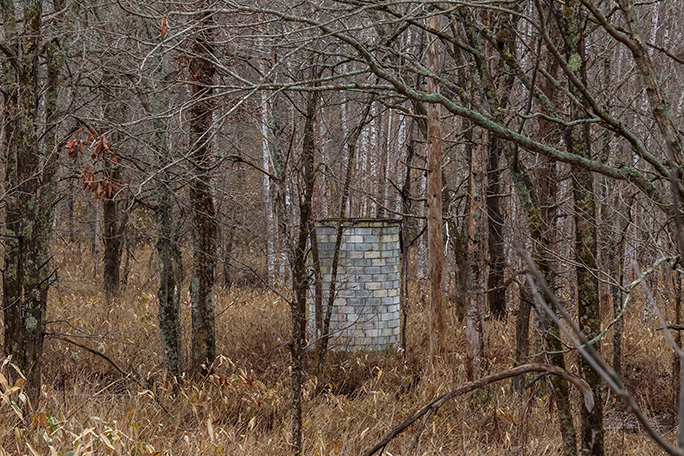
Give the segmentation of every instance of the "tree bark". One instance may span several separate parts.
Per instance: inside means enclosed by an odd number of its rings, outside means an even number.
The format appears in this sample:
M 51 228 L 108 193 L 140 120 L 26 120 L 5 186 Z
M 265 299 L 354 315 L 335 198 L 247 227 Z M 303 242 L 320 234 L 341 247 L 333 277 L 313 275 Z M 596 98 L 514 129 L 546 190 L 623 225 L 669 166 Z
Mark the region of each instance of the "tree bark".
M 291 303 L 292 325 L 292 338 L 290 342 L 291 352 L 291 367 L 292 435 L 291 453 L 295 455 L 303 455 L 302 430 L 302 399 L 304 376 L 304 348 L 306 341 L 306 308 L 308 289 L 307 243 L 311 221 L 314 178 L 315 140 L 314 136 L 315 124 L 315 116 L 319 95 L 315 91 L 310 94 L 307 105 L 302 151 L 303 171 L 303 193 L 299 202 L 300 210 L 299 230 L 296 247 L 293 253 L 292 283 L 293 287 L 293 299 Z
M 183 371 L 183 360 L 180 315 L 180 290 L 182 285 L 181 262 L 182 258 L 174 228 L 172 183 L 167 173 L 163 170 L 157 177 L 156 187 L 157 203 L 155 207 L 157 266 L 159 285 L 157 292 L 159 304 L 158 315 L 160 332 L 165 363 L 169 376 L 178 379 Z M 168 127 L 168 118 L 159 118 L 155 123 L 155 141 L 157 148 L 157 165 L 162 168 L 168 165 L 171 159 L 167 141 Z M 156 103 L 156 116 L 163 112 L 168 103 L 166 95 L 159 94 Z
M 5 196 L 5 239 L 2 306 L 4 311 L 4 351 L 26 376 L 25 391 L 33 406 L 37 407 L 41 385 L 41 361 L 48 290 L 54 273 L 51 269 L 49 241 L 53 222 L 56 193 L 57 156 L 59 147 L 56 130 L 58 121 L 57 105 L 59 76 L 63 60 L 62 49 L 55 43 L 46 44 L 42 28 L 42 1 L 30 0 L 23 3 L 23 31 L 18 34 L 14 2 L 5 1 L 0 4 L 4 29 L 5 51 L 12 53 L 13 66 L 6 60 L 3 66 L 2 83 L 4 94 L 4 147 L 6 151 L 5 176 L 7 187 L 14 190 Z M 45 142 L 42 146 L 37 127 L 43 120 L 40 114 L 41 91 L 38 86 L 45 81 L 45 114 L 46 130 Z M 47 61 L 47 78 L 43 79 L 40 72 L 41 57 Z
M 445 317 L 446 309 L 444 279 L 445 263 L 444 250 L 442 203 L 442 155 L 440 106 L 431 102 L 427 107 L 428 166 L 427 175 L 427 217 L 429 253 L 430 295 L 429 329 L 430 339 L 430 360 L 433 366 L 438 359 L 446 360 L 447 350 Z M 435 74 L 439 74 L 439 53 L 436 39 L 428 46 L 428 66 Z M 428 93 L 434 94 L 439 92 L 438 82 L 429 77 L 428 82 Z M 429 20 L 429 25 L 434 28 L 438 28 L 438 16 L 434 15 Z
M 489 308 L 492 316 L 496 319 L 503 320 L 506 316 L 506 289 L 504 285 L 505 263 L 503 230 L 504 222 L 501 208 L 502 188 L 499 166 L 499 160 L 502 152 L 500 140 L 492 134 L 489 143 L 487 170 L 487 193 L 486 202 L 488 218 L 488 227 L 489 273 L 487 286 L 489 290 L 488 295 Z
M 103 211 L 103 243 L 104 247 L 103 266 L 103 277 L 105 301 L 108 304 L 119 295 L 121 282 L 120 275 L 122 256 L 125 239 L 125 232 L 127 220 L 127 214 L 122 207 L 122 201 L 113 197 L 104 199 L 102 203 Z M 114 182 L 118 182 L 120 178 L 120 174 L 116 168 L 107 173 L 110 180 Z M 110 166 L 119 167 L 115 164 Z
M 159 287 L 157 293 L 159 304 L 158 316 L 165 364 L 170 376 L 178 378 L 182 371 L 183 362 L 180 317 L 180 296 L 178 292 L 182 284 L 177 282 L 178 274 L 178 260 L 182 254 L 178 248 L 174 234 L 172 196 L 167 182 L 161 175 L 157 187 L 157 205 L 155 209 L 155 218 L 157 226 L 157 241 L 156 246 L 158 258 L 158 267 Z
M 597 275 L 597 234 L 596 221 L 597 213 L 594 192 L 593 176 L 588 169 L 572 164 L 571 169 L 573 178 L 572 183 L 575 211 L 575 251 L 577 282 L 577 305 L 579 326 L 591 341 L 601 331 L 599 291 Z M 592 411 L 581 408 L 581 455 L 602 456 L 604 452 L 602 381 L 600 376 L 583 356 L 579 358 L 580 373 L 588 382 L 596 398 L 596 405 Z M 584 17 L 580 0 L 570 0 L 565 3 L 560 29 L 565 43 L 568 62 L 575 62 L 579 56 L 580 65 L 570 65 L 576 78 L 586 84 L 585 47 L 582 31 Z M 589 125 L 585 123 L 579 126 L 564 128 L 565 140 L 568 151 L 582 157 L 591 158 L 591 142 Z M 573 103 L 571 107 L 571 120 L 577 120 L 586 117 Z M 582 93 L 575 84 L 570 84 L 570 92 L 577 97 L 582 97 Z M 600 353 L 600 345 L 596 344 L 593 349 Z
M 467 345 L 466 352 L 466 371 L 468 380 L 472 381 L 479 377 L 480 363 L 482 359 L 484 341 L 482 336 L 483 328 L 483 318 L 484 282 L 482 251 L 485 245 L 482 238 L 484 218 L 484 167 L 483 158 L 484 147 L 477 146 L 472 147 L 470 159 L 470 171 L 468 197 L 468 238 L 467 243 L 468 273 L 468 293 L 465 316 Z M 484 145 L 487 133 L 482 130 Z
M 215 100 L 211 98 L 214 83 L 215 67 L 211 60 L 213 45 L 213 21 L 208 13 L 201 18 L 202 29 L 198 31 L 193 46 L 193 57 L 189 64 L 189 73 L 191 77 L 193 102 L 190 121 L 191 159 L 194 174 L 190 186 L 190 196 L 192 213 L 193 261 L 191 284 L 192 343 L 191 373 L 205 375 L 209 373 L 215 357 L 215 317 L 214 312 L 215 298 L 214 293 L 216 260 L 215 256 L 218 229 L 215 217 L 215 209 L 210 185 L 211 147 L 212 114 L 215 107 Z M 198 6 L 206 6 L 202 0 Z

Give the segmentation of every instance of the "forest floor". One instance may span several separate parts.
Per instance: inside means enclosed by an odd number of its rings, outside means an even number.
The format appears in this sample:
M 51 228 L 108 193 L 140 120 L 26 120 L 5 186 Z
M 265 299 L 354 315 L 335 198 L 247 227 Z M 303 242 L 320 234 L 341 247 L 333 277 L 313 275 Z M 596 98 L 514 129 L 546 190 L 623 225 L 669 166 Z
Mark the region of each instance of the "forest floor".
M 138 255 L 124 292 L 113 305 L 106 307 L 87 256 L 75 251 L 58 257 L 60 278 L 50 300 L 45 354 L 43 395 L 32 414 L 23 417 L 0 395 L 0 455 L 78 455 L 91 454 L 150 455 L 287 455 L 290 427 L 289 366 L 289 305 L 258 285 L 240 285 L 219 293 L 216 306 L 217 360 L 213 375 L 200 381 L 182 380 L 176 397 L 164 373 L 157 321 L 156 279 L 149 253 Z M 427 314 L 414 295 L 410 296 L 406 358 L 401 352 L 332 354 L 329 359 L 325 393 L 315 397 L 313 375 L 307 381 L 304 413 L 305 455 L 360 455 L 413 412 L 441 394 L 466 382 L 464 365 L 465 339 L 462 325 L 449 313 L 449 360 L 434 371 L 427 363 Z M 427 425 L 416 444 L 417 423 L 389 444 L 385 455 L 560 455 L 560 434 L 546 376 L 519 394 L 514 393 L 509 379 L 446 403 Z M 634 300 L 625 325 L 623 369 L 625 384 L 662 433 L 675 440 L 676 411 L 672 375 L 673 355 L 656 326 L 643 326 L 640 300 Z M 660 453 L 617 400 L 605 389 L 607 455 L 651 455 Z M 486 321 L 484 375 L 513 367 L 515 315 L 506 322 Z M 19 402 L 20 390 L 10 391 L 18 376 L 6 362 L 0 371 L 9 383 L 0 386 L 0 392 Z M 611 359 L 612 332 L 608 331 L 601 348 L 606 359 Z M 188 347 L 189 309 L 186 296 L 183 306 L 183 326 Z M 576 354 L 570 352 L 569 370 L 576 372 Z M 580 404 L 579 391 L 573 390 L 574 404 Z M 82 347 L 103 353 L 112 363 Z M 312 358 L 307 371 L 315 371 Z M 532 359 L 543 363 L 543 354 Z M 112 364 L 130 375 L 123 376 Z

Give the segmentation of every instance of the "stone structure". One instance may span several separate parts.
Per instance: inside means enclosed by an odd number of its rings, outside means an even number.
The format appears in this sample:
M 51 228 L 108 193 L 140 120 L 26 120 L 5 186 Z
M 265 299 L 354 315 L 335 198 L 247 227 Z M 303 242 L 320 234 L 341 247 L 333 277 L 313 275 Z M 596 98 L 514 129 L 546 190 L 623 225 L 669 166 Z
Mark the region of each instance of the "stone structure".
M 399 347 L 400 333 L 400 280 L 399 268 L 400 254 L 399 235 L 400 226 L 397 220 L 375 219 L 351 219 L 344 222 L 343 236 L 340 251 L 337 278 L 337 290 L 333 308 L 330 329 L 333 335 L 330 346 L 334 350 L 383 350 Z M 316 226 L 323 291 L 323 319 L 328 300 L 332 263 L 337 234 L 338 220 L 325 220 L 318 222 Z M 315 337 L 315 305 L 312 292 L 309 307 L 309 326 L 311 335 Z

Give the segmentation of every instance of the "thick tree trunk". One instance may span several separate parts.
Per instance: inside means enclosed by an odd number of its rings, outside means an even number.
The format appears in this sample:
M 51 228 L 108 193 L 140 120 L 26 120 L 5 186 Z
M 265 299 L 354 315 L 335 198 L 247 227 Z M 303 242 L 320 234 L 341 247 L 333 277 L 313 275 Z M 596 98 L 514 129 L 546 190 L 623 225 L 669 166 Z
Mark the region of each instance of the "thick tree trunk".
M 12 66 L 7 63 L 3 66 L 2 82 L 7 94 L 4 100 L 4 147 L 6 151 L 5 174 L 7 185 L 12 191 L 5 196 L 5 239 L 2 307 L 4 311 L 4 351 L 26 376 L 25 391 L 33 406 L 37 406 L 41 385 L 41 362 L 48 291 L 52 277 L 49 247 L 50 234 L 52 229 L 56 196 L 57 142 L 56 138 L 58 81 L 61 62 L 58 46 L 44 45 L 41 27 L 42 1 L 33 0 L 24 2 L 22 37 L 18 35 L 14 1 L 0 4 L 7 50 L 13 52 L 16 65 Z M 47 75 L 45 97 L 45 118 L 48 127 L 43 148 L 36 128 L 40 121 L 40 58 L 42 52 L 47 62 Z
M 181 257 L 174 235 L 172 197 L 168 184 L 161 176 L 157 188 L 157 205 L 155 209 L 155 217 L 157 228 L 157 245 L 159 287 L 157 293 L 159 304 L 158 316 L 165 364 L 170 376 L 178 378 L 182 371 L 183 362 L 180 320 L 180 303 L 178 289 L 182 286 L 178 281 L 178 267 L 177 260 Z
M 190 128 L 191 132 L 191 160 L 194 174 L 190 186 L 190 197 L 192 213 L 193 261 L 191 284 L 192 343 L 191 364 L 191 373 L 205 375 L 210 372 L 215 356 L 214 289 L 215 281 L 217 233 L 218 229 L 215 217 L 215 209 L 210 185 L 211 149 L 212 114 L 215 107 L 215 100 L 211 97 L 213 90 L 215 67 L 211 61 L 213 42 L 212 19 L 207 15 L 201 19 L 203 29 L 198 32 L 193 47 L 194 56 L 189 63 L 189 72 L 192 79 L 192 92 L 193 104 L 191 110 Z M 200 1 L 198 6 L 202 7 L 205 3 Z
M 499 159 L 501 155 L 501 142 L 497 137 L 490 135 L 487 174 L 487 194 L 486 201 L 489 233 L 488 238 L 489 261 L 488 294 L 489 309 L 493 317 L 500 320 L 506 318 L 506 289 L 504 285 L 505 263 L 503 229 L 503 217 L 501 208 L 502 192 L 501 177 L 499 167 Z
M 483 332 L 484 277 L 483 270 L 483 257 L 484 243 L 482 237 L 485 218 L 484 209 L 484 156 L 482 147 L 476 146 L 472 148 L 470 159 L 470 171 L 468 197 L 468 234 L 467 247 L 468 269 L 468 295 L 465 315 L 467 344 L 466 353 L 466 371 L 469 381 L 473 380 L 479 376 L 484 345 Z
M 579 327 L 583 329 L 590 340 L 597 336 L 601 329 L 599 309 L 599 303 L 598 282 L 596 274 L 596 228 L 595 223 L 596 211 L 593 190 L 593 181 L 591 173 L 582 168 L 573 167 L 573 191 L 575 199 L 575 220 L 578 299 L 578 313 Z M 582 406 L 582 454 L 593 455 L 603 455 L 603 424 L 602 415 L 603 411 L 601 387 L 602 383 L 600 375 L 595 371 L 584 357 L 580 357 L 579 363 L 580 371 L 589 384 L 596 398 L 596 405 L 591 412 Z M 598 353 L 600 346 L 595 344 L 594 348 Z M 588 141 L 588 131 L 585 139 Z
M 179 378 L 183 369 L 183 361 L 180 316 L 180 291 L 182 284 L 181 262 L 182 256 L 176 240 L 173 213 L 173 196 L 171 188 L 172 183 L 164 171 L 158 175 L 156 188 L 157 198 L 157 203 L 155 208 L 157 264 L 157 270 L 159 282 L 157 293 L 159 304 L 158 316 L 162 346 L 166 368 L 170 377 Z M 158 119 L 155 124 L 159 166 L 164 166 L 166 161 L 170 159 L 167 140 L 168 126 L 166 119 Z M 168 102 L 163 95 L 156 109 L 161 112 Z
M 440 109 L 439 105 L 430 103 L 427 108 L 428 151 L 427 182 L 427 224 L 428 228 L 430 292 L 429 330 L 430 338 L 430 360 L 433 365 L 439 359 L 446 361 L 447 352 L 445 315 L 446 309 L 444 279 L 445 270 L 442 205 L 442 151 Z M 428 46 L 428 66 L 435 74 L 439 74 L 439 53 L 436 39 Z M 428 81 L 428 93 L 439 93 L 438 82 L 431 78 Z M 434 15 L 429 20 L 429 25 L 434 28 L 438 28 L 438 16 Z
M 105 300 L 108 304 L 119 295 L 120 287 L 120 273 L 124 243 L 125 229 L 127 221 L 127 213 L 123 213 L 121 201 L 113 197 L 103 200 L 103 242 L 104 246 L 103 267 L 103 277 Z M 110 179 L 115 182 L 119 180 L 119 172 L 115 170 L 109 174 Z
M 575 211 L 575 250 L 577 282 L 577 297 L 578 323 L 590 341 L 601 331 L 599 292 L 597 274 L 597 248 L 596 207 L 592 172 L 583 167 L 572 165 L 572 181 Z M 596 398 L 596 404 L 592 411 L 588 411 L 585 407 L 581 408 L 581 455 L 602 456 L 604 453 L 604 444 L 602 386 L 601 378 L 584 357 L 580 357 L 579 362 L 580 373 L 589 384 Z M 574 56 L 579 56 L 581 62 L 586 62 L 584 40 L 582 34 L 584 19 L 580 0 L 570 0 L 565 3 L 560 29 L 565 42 L 567 58 L 572 61 Z M 565 140 L 568 151 L 587 158 L 591 158 L 591 142 L 589 125 L 585 123 L 580 126 L 565 128 Z M 586 69 L 584 64 L 571 68 L 576 78 L 586 84 Z M 586 115 L 572 104 L 571 111 L 571 120 L 580 120 Z M 572 83 L 569 91 L 575 96 L 581 98 L 583 93 Z M 600 344 L 595 344 L 594 349 L 600 352 Z

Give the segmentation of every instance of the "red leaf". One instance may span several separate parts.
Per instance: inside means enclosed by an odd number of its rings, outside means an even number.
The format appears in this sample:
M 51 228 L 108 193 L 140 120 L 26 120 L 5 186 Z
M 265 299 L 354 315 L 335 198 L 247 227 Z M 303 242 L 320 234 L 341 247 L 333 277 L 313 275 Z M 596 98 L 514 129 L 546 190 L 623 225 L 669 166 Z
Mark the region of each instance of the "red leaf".
M 167 24 L 167 20 L 166 16 L 163 16 L 161 22 L 161 38 L 163 39 L 165 36 L 167 32 L 168 27 Z
M 83 142 L 79 139 L 74 139 L 68 142 L 67 142 L 65 146 L 67 150 L 69 157 L 75 160 L 81 152 L 82 153 L 84 150 Z

